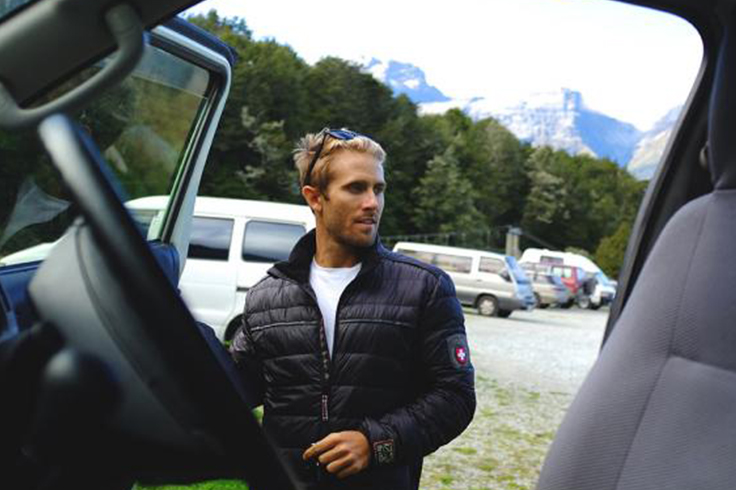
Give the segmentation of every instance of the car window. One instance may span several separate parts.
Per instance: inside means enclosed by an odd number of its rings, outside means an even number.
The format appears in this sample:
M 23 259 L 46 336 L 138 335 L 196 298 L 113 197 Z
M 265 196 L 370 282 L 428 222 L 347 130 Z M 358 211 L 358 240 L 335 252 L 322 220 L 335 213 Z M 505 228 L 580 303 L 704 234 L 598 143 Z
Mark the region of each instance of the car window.
M 97 144 L 121 186 L 120 190 L 126 201 L 152 195 L 169 195 L 181 173 L 197 120 L 208 97 L 210 78 L 208 71 L 150 44 L 133 74 L 115 88 L 106 92 L 78 115 L 78 120 Z M 76 215 L 73 204 L 33 131 L 14 133 L 0 131 L 0 246 L 0 261 L 10 254 L 20 254 L 19 262 L 24 262 L 23 251 L 39 245 L 52 243 L 62 236 Z M 110 60 L 103 60 L 37 100 L 36 105 L 50 99 L 89 78 Z M 160 238 L 161 228 L 149 230 L 149 239 Z M 151 221 L 142 224 L 142 230 Z
M 552 274 L 553 274 L 563 278 L 571 278 L 573 277 L 573 273 L 571 268 L 568 267 L 554 266 L 551 268 Z
M 498 274 L 505 270 L 505 266 L 503 262 L 497 259 L 486 257 L 481 257 L 480 262 L 479 268 L 480 272 Z
M 396 250 L 397 252 L 407 256 L 411 257 L 428 264 L 432 264 L 434 259 L 434 254 L 427 252 L 413 250 L 400 248 Z
M 292 248 L 305 232 L 304 226 L 300 225 L 251 220 L 245 226 L 245 233 L 243 242 L 242 255 L 243 260 L 255 262 L 274 262 L 288 259 Z
M 472 268 L 472 259 L 473 258 L 447 254 L 437 253 L 434 257 L 434 265 L 448 272 L 470 273 Z
M 227 261 L 230 247 L 234 223 L 232 219 L 211 218 L 199 217 L 194 216 L 192 222 L 190 242 L 188 253 L 188 258 Z

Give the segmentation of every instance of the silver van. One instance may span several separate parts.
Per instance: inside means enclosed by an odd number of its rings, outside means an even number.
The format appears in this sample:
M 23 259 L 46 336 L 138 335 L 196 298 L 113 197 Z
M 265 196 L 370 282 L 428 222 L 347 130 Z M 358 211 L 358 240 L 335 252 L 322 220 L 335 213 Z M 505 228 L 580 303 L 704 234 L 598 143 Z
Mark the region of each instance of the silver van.
M 506 318 L 515 310 L 533 310 L 535 303 L 535 299 L 530 281 L 513 257 L 495 253 L 470 249 L 406 242 L 398 242 L 394 247 L 394 251 L 436 266 L 447 272 L 454 282 L 458 298 L 463 305 L 475 307 L 481 315 Z
M 315 227 L 314 217 L 308 206 L 270 202 L 210 197 L 196 197 L 186 262 L 179 283 L 182 296 L 196 319 L 212 327 L 219 339 L 226 341 L 230 340 L 241 323 L 247 290 L 266 275 L 268 269 L 276 262 L 287 258 L 293 246 L 303 234 Z M 159 226 L 168 202 L 166 196 L 150 196 L 125 203 L 144 233 Z

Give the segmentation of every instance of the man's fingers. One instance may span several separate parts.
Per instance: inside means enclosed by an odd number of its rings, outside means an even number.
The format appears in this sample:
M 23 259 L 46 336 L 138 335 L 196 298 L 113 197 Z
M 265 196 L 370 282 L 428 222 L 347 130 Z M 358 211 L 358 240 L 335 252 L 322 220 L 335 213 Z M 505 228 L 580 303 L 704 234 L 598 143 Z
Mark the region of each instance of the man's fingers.
M 343 447 L 337 446 L 323 453 L 318 455 L 317 458 L 321 465 L 326 466 L 343 458 L 346 456 L 349 456 L 349 454 Z
M 337 473 L 336 475 L 338 479 L 343 479 L 347 477 L 351 476 L 361 471 L 359 467 L 355 464 L 351 464 Z
M 327 436 L 321 440 L 313 444 L 303 453 L 303 459 L 307 460 L 314 457 L 319 455 L 329 450 L 337 444 L 339 440 L 335 433 L 332 433 Z
M 346 456 L 329 463 L 326 467 L 327 473 L 336 474 L 339 478 L 342 473 L 348 472 L 354 465 L 354 459 L 350 455 Z M 354 470 L 352 473 L 348 473 L 346 476 L 355 472 Z

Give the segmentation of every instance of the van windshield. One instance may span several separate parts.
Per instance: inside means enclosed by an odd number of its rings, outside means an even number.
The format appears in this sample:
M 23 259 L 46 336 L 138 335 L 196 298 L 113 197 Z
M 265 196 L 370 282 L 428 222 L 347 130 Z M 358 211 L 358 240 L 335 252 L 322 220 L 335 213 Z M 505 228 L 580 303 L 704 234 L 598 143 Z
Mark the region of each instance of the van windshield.
M 513 276 L 516 282 L 522 284 L 526 284 L 530 282 L 528 277 L 524 271 L 519 265 L 515 258 L 511 256 L 507 256 L 506 261 Z

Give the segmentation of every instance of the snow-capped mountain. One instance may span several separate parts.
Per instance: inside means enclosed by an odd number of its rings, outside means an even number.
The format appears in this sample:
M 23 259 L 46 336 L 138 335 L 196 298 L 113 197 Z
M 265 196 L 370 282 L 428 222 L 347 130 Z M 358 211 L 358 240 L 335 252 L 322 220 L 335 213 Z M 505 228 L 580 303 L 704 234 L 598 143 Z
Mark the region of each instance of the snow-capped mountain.
M 373 57 L 371 60 L 363 63 L 363 69 L 390 87 L 395 94 L 405 94 L 414 102 L 418 104 L 423 103 L 443 102 L 451 100 L 445 95 L 437 88 L 427 83 L 425 74 L 421 69 L 411 64 L 394 61 L 383 62 Z
M 597 157 L 610 159 L 625 167 L 631 158 L 642 133 L 634 126 L 585 107 L 582 96 L 579 92 L 564 88 L 557 91 L 533 94 L 516 104 L 506 107 L 496 107 L 493 102 L 483 98 L 427 104 L 421 104 L 422 113 L 441 113 L 452 107 L 458 107 L 475 119 L 493 117 L 509 129 L 521 140 L 529 142 L 535 146 L 549 146 L 567 151 L 572 154 L 586 154 Z
M 567 151 L 572 154 L 586 154 L 596 157 L 609 159 L 626 168 L 638 178 L 645 179 L 651 177 L 681 108 L 675 108 L 649 131 L 643 133 L 633 125 L 616 119 L 587 107 L 580 92 L 565 88 L 555 91 L 529 95 L 517 103 L 509 105 L 501 105 L 487 98 L 451 99 L 436 88 L 427 84 L 423 71 L 414 65 L 392 61 L 382 62 L 374 58 L 364 65 L 366 71 L 393 89 L 394 93 L 404 93 L 420 106 L 420 111 L 425 114 L 441 114 L 452 108 L 459 108 L 475 120 L 493 117 L 509 129 L 521 140 L 529 142 L 535 146 L 548 146 Z
M 655 123 L 653 127 L 642 136 L 636 148 L 633 156 L 626 167 L 629 172 L 637 178 L 641 180 L 651 178 L 660 160 L 678 117 L 682 109 L 682 106 L 677 106 L 669 111 L 665 116 Z

